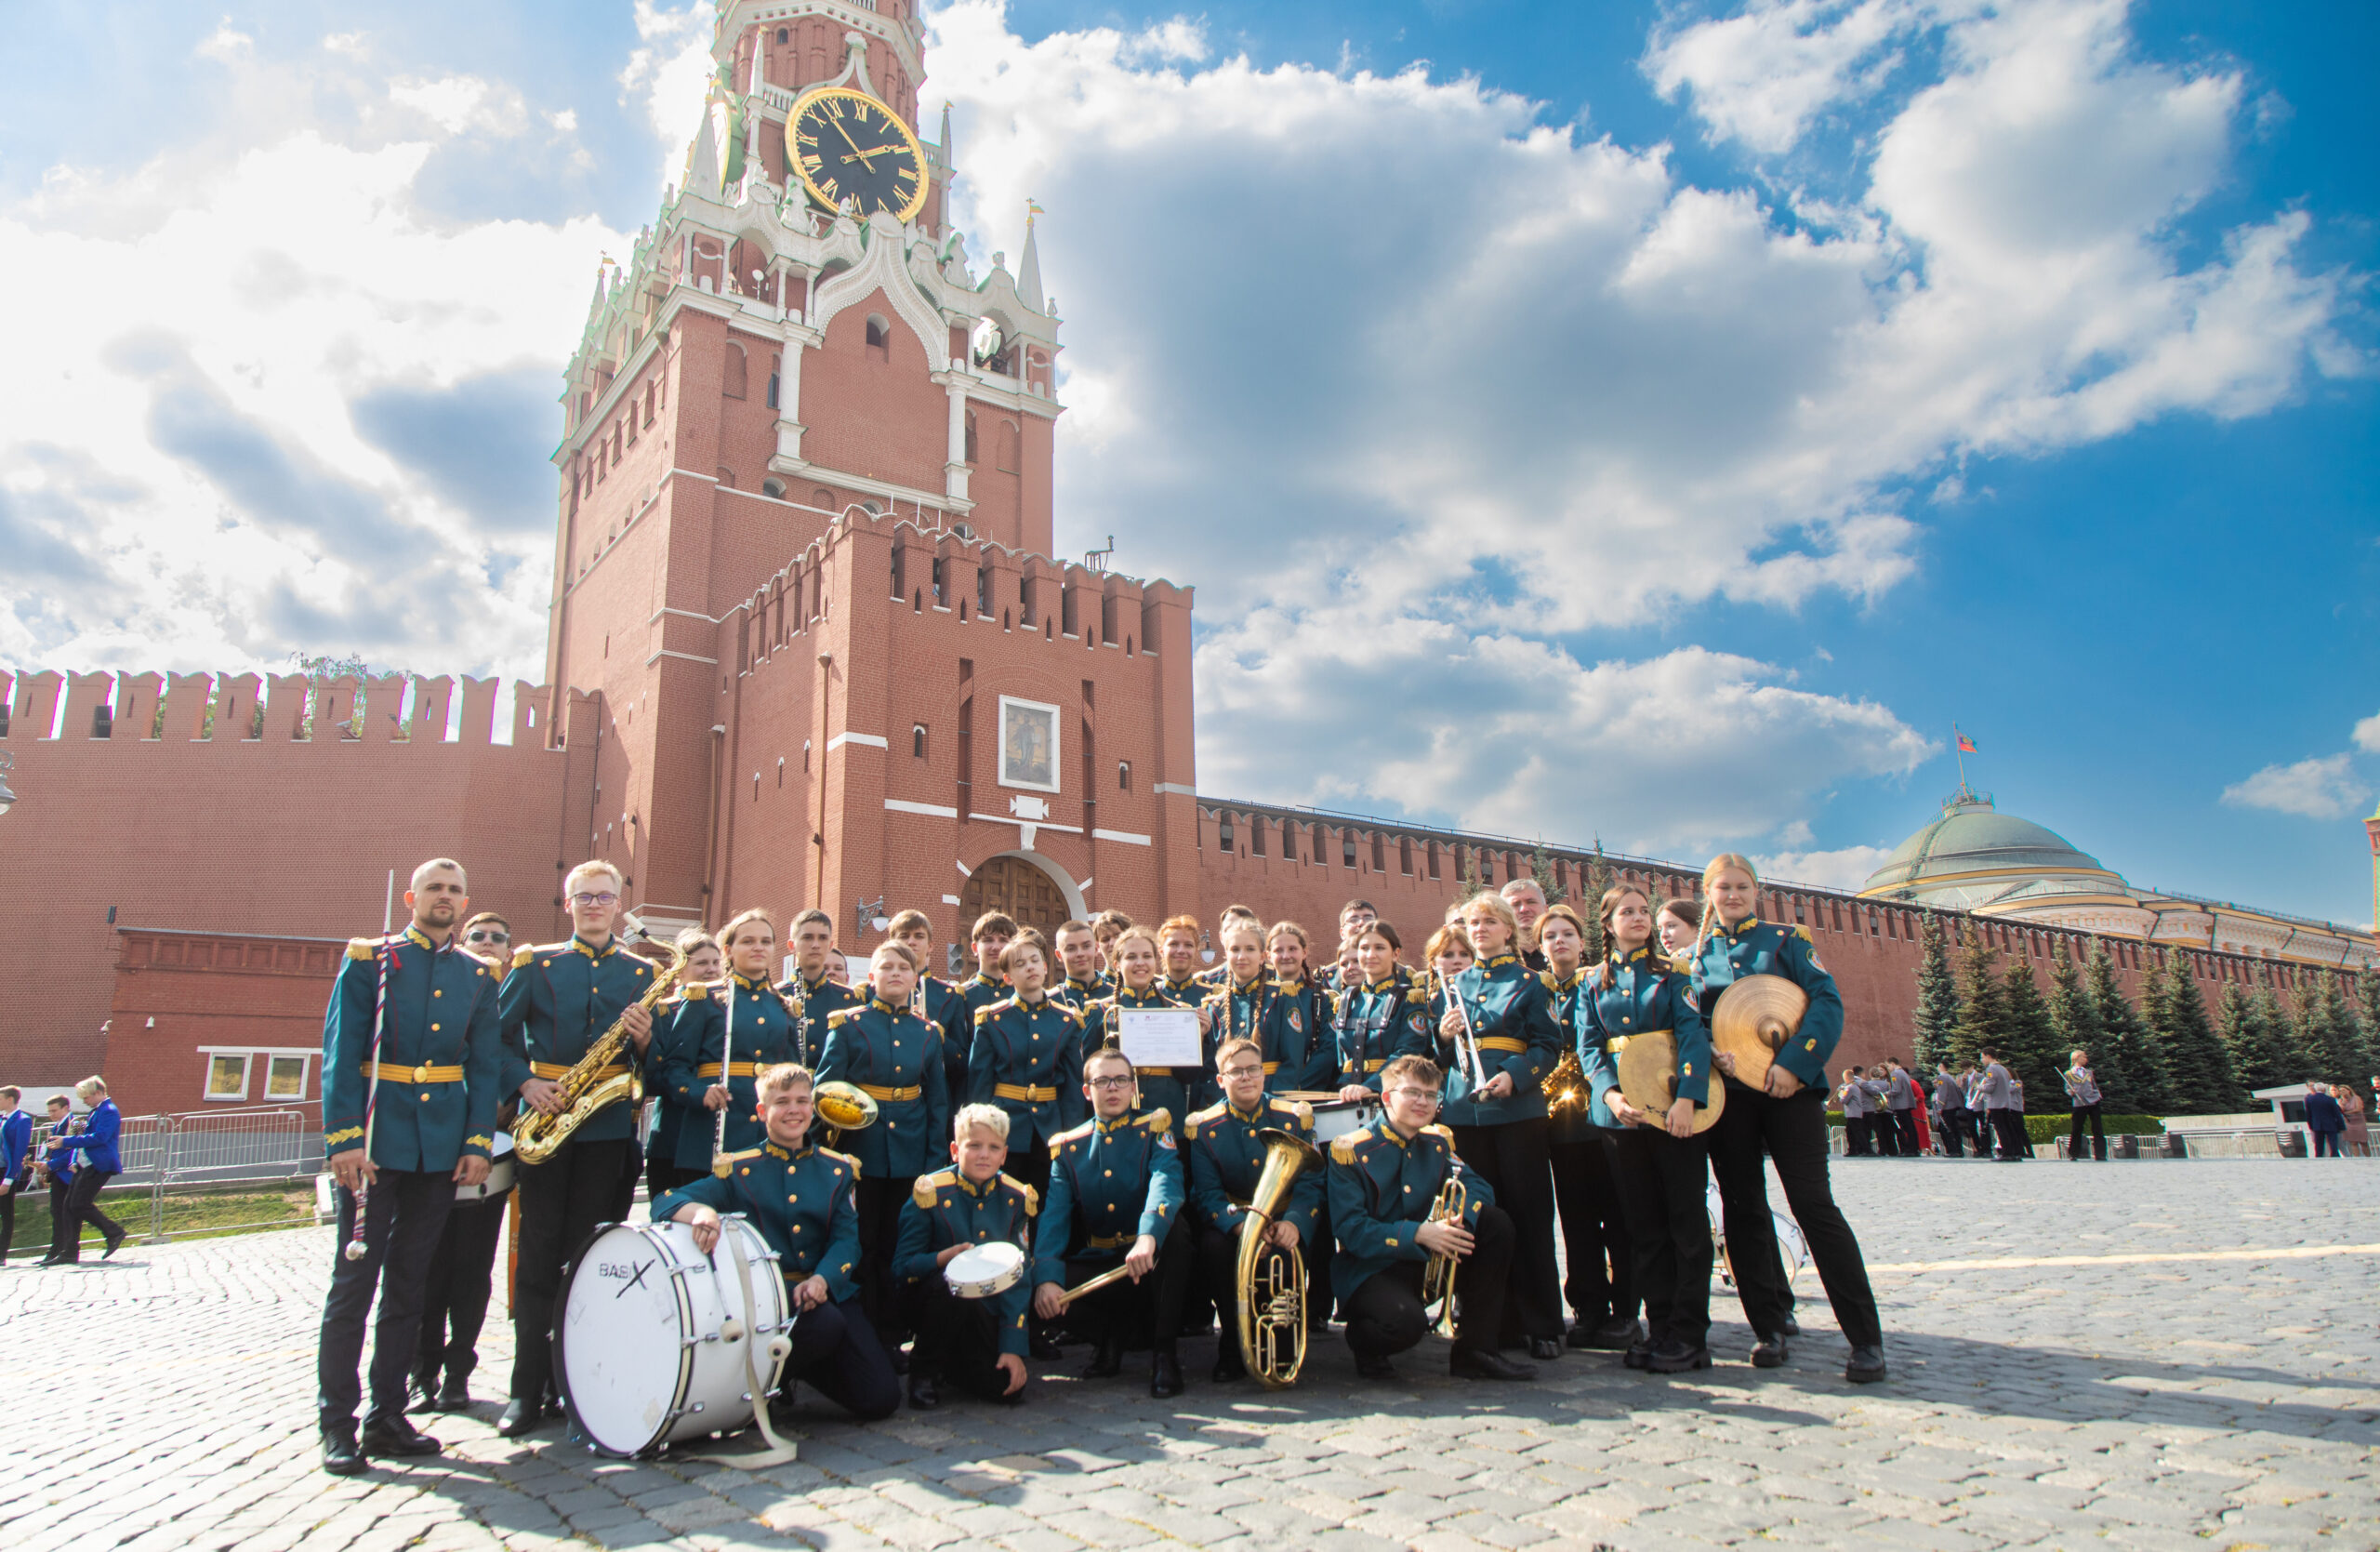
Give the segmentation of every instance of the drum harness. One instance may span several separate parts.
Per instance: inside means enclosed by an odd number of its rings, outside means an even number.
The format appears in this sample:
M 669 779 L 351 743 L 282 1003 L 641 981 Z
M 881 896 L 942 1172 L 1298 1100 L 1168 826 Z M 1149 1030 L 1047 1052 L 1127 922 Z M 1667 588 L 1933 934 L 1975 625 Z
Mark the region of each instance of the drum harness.
M 770 1416 L 769 1397 L 790 1352 L 790 1339 L 783 1331 L 772 1333 L 766 1345 L 769 1365 L 765 1380 L 761 1372 L 760 1346 L 746 1339 L 745 1363 L 757 1426 L 771 1448 L 758 1453 L 690 1455 L 683 1458 L 717 1463 L 747 1470 L 760 1470 L 796 1460 L 799 1448 L 777 1435 Z M 739 1331 L 721 1333 L 731 1340 L 749 1337 L 758 1312 L 749 1263 L 740 1236 L 722 1226 L 721 1239 L 734 1264 L 743 1303 L 744 1320 Z M 787 1290 L 787 1301 L 792 1301 L 792 1290 Z

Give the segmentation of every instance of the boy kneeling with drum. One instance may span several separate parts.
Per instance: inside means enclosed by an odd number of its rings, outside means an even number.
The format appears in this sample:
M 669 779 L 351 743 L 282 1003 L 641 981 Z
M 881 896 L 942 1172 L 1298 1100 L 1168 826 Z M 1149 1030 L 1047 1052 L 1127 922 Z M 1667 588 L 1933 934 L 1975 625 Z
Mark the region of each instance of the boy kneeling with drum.
M 892 1271 L 906 1290 L 908 1320 L 917 1334 L 910 1360 L 908 1391 L 911 1407 L 928 1411 L 941 1404 L 938 1383 L 947 1383 L 982 1399 L 1015 1403 L 1025 1397 L 1029 1291 L 1024 1274 L 1039 1198 L 1033 1187 L 1002 1174 L 1010 1131 L 1010 1116 L 995 1104 L 963 1106 L 954 1118 L 950 1155 L 956 1168 L 918 1176 L 902 1210 Z
M 665 1194 L 651 1204 L 651 1218 L 688 1225 L 699 1251 L 708 1255 L 720 1242 L 721 1212 L 743 1214 L 777 1254 L 794 1318 L 780 1395 L 789 1398 L 795 1382 L 805 1382 L 862 1420 L 881 1419 L 898 1409 L 900 1389 L 891 1363 L 858 1301 L 859 1234 L 854 1195 L 858 1166 L 849 1157 L 806 1142 L 813 1112 L 813 1074 L 802 1066 L 785 1062 L 763 1070 L 756 1083 L 767 1140 L 760 1148 L 721 1155 L 711 1174 Z

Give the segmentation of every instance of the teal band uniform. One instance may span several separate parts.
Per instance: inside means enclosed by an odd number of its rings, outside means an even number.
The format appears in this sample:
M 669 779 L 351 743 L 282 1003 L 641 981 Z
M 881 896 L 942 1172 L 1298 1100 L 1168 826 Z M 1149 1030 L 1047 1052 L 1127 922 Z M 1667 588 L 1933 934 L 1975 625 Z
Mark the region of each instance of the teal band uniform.
M 1540 974 L 1548 990 L 1548 1008 L 1561 1032 L 1562 1049 L 1577 1051 L 1580 1025 L 1584 1014 L 1583 1005 L 1597 975 L 1593 967 L 1583 967 L 1566 980 L 1548 971 Z M 1593 1140 L 1596 1127 L 1611 1125 L 1609 1115 L 1584 1092 L 1576 1102 L 1557 1108 L 1549 1105 L 1551 1143 L 1570 1143 Z
M 1136 1238 L 1144 1234 L 1162 1241 L 1182 1213 L 1187 1192 L 1171 1116 L 1159 1110 L 1085 1122 L 1057 1137 L 1052 1145 L 1049 1196 L 1036 1233 L 1034 1282 L 1065 1283 L 1065 1262 L 1121 1260 Z
M 1435 1058 L 1436 1052 L 1427 996 L 1415 990 L 1409 981 L 1393 977 L 1382 983 L 1368 984 L 1343 991 L 1338 996 L 1334 1035 L 1339 1069 L 1335 1082 L 1321 1087 L 1360 1085 L 1377 1094 L 1381 1088 L 1381 1073 L 1388 1062 L 1407 1054 Z
M 1478 988 L 1465 997 L 1473 1029 L 1483 1043 L 1479 1053 L 1483 1083 L 1502 1073 L 1512 1077 L 1513 1096 L 1489 1103 L 1471 1094 L 1467 1067 L 1456 1041 L 1441 1036 L 1439 1055 L 1449 1075 L 1450 1093 L 1441 1119 L 1450 1126 L 1492 1125 L 1544 1117 L 1548 1112 L 1541 1083 L 1559 1062 L 1563 1036 L 1550 1010 L 1550 995 L 1543 980 L 1516 956 L 1507 953 L 1486 960 Z M 1443 987 L 1431 1010 L 1430 1028 L 1436 1030 L 1452 990 Z M 1485 1044 L 1490 1041 L 1514 1043 L 1516 1049 L 1498 1050 Z M 1465 1091 L 1459 1096 L 1451 1095 L 1451 1087 Z
M 972 1094 L 971 1072 L 974 1036 L 974 1018 L 977 1012 L 1007 998 L 1009 990 L 1000 979 L 979 973 L 954 986 L 934 1016 L 944 1032 L 946 1089 L 955 1100 Z
M 1144 1114 L 1162 1109 L 1183 1125 L 1190 1111 L 1217 1102 L 1221 1097 L 1212 1077 L 1215 1037 L 1210 1033 L 1201 1041 L 1207 1056 L 1202 1068 L 1142 1068 L 1136 1071 L 1139 1097 L 1135 1112 Z M 1198 1007 L 1204 993 L 1191 982 L 1180 983 L 1189 989 L 1189 998 L 1159 982 L 1143 994 L 1121 988 L 1109 999 L 1093 1006 L 1082 1026 L 1082 1046 L 1085 1056 L 1118 1037 L 1117 1012 Z
M 864 988 L 852 987 L 824 973 L 813 980 L 797 972 L 796 975 L 777 984 L 774 989 L 791 1004 L 802 1007 L 802 1016 L 797 1027 L 796 1054 L 788 1058 L 807 1067 L 814 1067 L 823 1046 L 828 1017 L 837 1011 L 859 1005 L 868 995 Z
M 1342 1306 L 1365 1281 L 1398 1262 L 1425 1260 L 1428 1254 L 1413 1233 L 1428 1217 L 1447 1179 L 1460 1173 L 1467 1193 L 1463 1225 L 1475 1231 L 1481 1208 L 1493 1202 L 1493 1192 L 1483 1179 L 1461 1167 L 1448 1126 L 1433 1124 L 1406 1140 L 1382 1118 L 1369 1126 L 1333 1139 L 1326 1163 L 1326 1192 L 1337 1252 L 1332 1263 L 1331 1288 Z
M 1009 1152 L 1018 1155 L 1041 1147 L 1083 1118 L 1089 1109 L 1083 1095 L 1082 1019 L 1072 1009 L 1046 995 L 1029 1005 L 1011 998 L 988 1004 L 975 1012 L 972 1043 L 967 1063 L 970 1102 L 996 1104 L 1008 1113 L 1011 1123 Z
M 1327 1002 L 1307 981 L 1283 983 L 1266 976 L 1250 985 L 1228 984 L 1210 1001 L 1216 1011 L 1215 1046 L 1233 1037 L 1256 1040 L 1266 1072 L 1264 1087 L 1267 1093 L 1314 1090 L 1329 1085 L 1338 1068 L 1329 1036 Z
M 535 1074 L 531 1063 L 566 1068 L 576 1063 L 652 985 L 656 966 L 622 948 L 615 935 L 599 950 L 576 936 L 564 942 L 522 948 L 516 952 L 499 992 L 499 1015 L 505 1050 L 500 1093 L 511 1095 Z M 635 1106 L 623 1103 L 604 1107 L 575 1129 L 574 1139 L 591 1141 L 628 1139 L 634 1135 Z M 637 1060 L 631 1046 L 628 1060 Z
M 952 1110 L 946 1087 L 942 1037 L 938 1029 L 919 1016 L 871 995 L 864 1004 L 830 1017 L 817 1072 L 819 1081 L 837 1080 L 891 1093 L 873 1094 L 879 1108 L 875 1124 L 845 1135 L 844 1142 L 870 1180 L 906 1179 L 926 1174 L 947 1161 Z
M 1197 1224 L 1226 1233 L 1237 1233 L 1262 1173 L 1266 1147 L 1257 1134 L 1267 1127 L 1286 1131 L 1311 1145 L 1314 1135 L 1311 1108 L 1266 1094 L 1250 1113 L 1224 1102 L 1190 1117 L 1182 1151 L 1187 1156 L 1191 1214 Z M 1307 1168 L 1296 1177 L 1278 1218 L 1297 1228 L 1302 1245 L 1314 1245 L 1323 1196 L 1321 1171 Z
M 860 1167 L 846 1155 L 807 1145 L 793 1150 L 769 1141 L 758 1148 L 721 1155 L 727 1174 L 709 1174 L 655 1199 L 650 1208 L 651 1222 L 666 1222 L 687 1204 L 707 1205 L 723 1215 L 742 1213 L 780 1257 L 779 1268 L 788 1288 L 816 1275 L 825 1278 L 831 1298 L 839 1303 L 854 1297 L 858 1289 L 853 1275 L 859 1254 L 858 1220 L 853 1198 Z
M 725 982 L 687 988 L 665 1036 L 668 1049 L 662 1070 L 663 1096 L 679 1108 L 682 1118 L 672 1161 L 681 1169 L 709 1170 L 719 1127 L 704 1099 L 712 1084 L 724 1081 L 730 1090 L 724 1144 L 728 1151 L 745 1151 L 762 1145 L 766 1129 L 758 1117 L 758 1070 L 798 1060 L 796 1023 L 783 997 L 762 979 L 733 975 Z M 702 1068 L 733 1065 L 735 1075 L 703 1075 Z M 734 1015 L 733 1049 L 729 1050 L 727 1012 L 732 998 Z
M 1002 1174 L 978 1187 L 951 1168 L 918 1176 L 900 1214 L 893 1273 L 905 1285 L 945 1276 L 938 1263 L 939 1253 L 954 1245 L 974 1246 L 998 1242 L 1013 1244 L 1031 1257 L 1038 1202 L 1034 1188 Z M 1033 1286 L 1030 1278 L 1022 1280 L 991 1298 L 998 1314 L 999 1353 L 1024 1358 L 1027 1351 L 1026 1320 Z
M 1617 954 L 1589 974 L 1579 1002 L 1584 1015 L 1576 1047 L 1592 1093 L 1592 1114 L 1596 1126 L 1618 1125 L 1608 1108 L 1608 1095 L 1619 1083 L 1618 1057 L 1629 1037 L 1650 1030 L 1670 1030 L 1677 1048 L 1674 1095 L 1708 1105 L 1712 1050 L 1708 1028 L 1694 998 L 1690 982 L 1659 955 L 1641 948 L 1623 957 Z
M 1829 1086 L 1827 1064 L 1843 1032 L 1844 1012 L 1837 986 L 1819 962 L 1806 930 L 1750 918 L 1731 931 L 1716 925 L 1691 962 L 1692 984 L 1705 1022 L 1726 988 L 1744 975 L 1777 975 L 1792 981 L 1807 994 L 1810 1003 L 1799 1030 L 1774 1057 L 1806 1086 L 1823 1090 Z
M 499 977 L 496 968 L 464 949 L 438 944 L 410 925 L 392 941 L 352 939 L 334 983 L 323 1027 L 324 1152 L 334 1154 L 364 1147 L 373 1060 L 373 1022 L 382 964 L 389 972 L 377 1060 L 382 1071 L 371 1139 L 371 1161 L 381 1168 L 403 1171 L 450 1172 L 463 1156 L 490 1156 L 504 1060 L 497 1012 Z M 390 1081 L 390 1069 L 459 1071 L 461 1081 Z

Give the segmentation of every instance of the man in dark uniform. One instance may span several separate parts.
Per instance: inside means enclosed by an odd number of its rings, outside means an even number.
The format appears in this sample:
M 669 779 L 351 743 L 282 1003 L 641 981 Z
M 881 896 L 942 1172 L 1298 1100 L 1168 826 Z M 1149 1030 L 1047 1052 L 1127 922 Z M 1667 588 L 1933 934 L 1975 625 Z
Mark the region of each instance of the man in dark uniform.
M 652 1035 L 652 1016 L 641 1000 L 654 984 L 655 966 L 623 948 L 613 931 L 621 911 L 621 875 L 607 863 L 589 862 L 572 869 L 563 886 L 575 930 L 570 941 L 517 949 L 501 988 L 499 1015 L 506 1047 L 502 1088 L 542 1114 L 556 1114 L 562 1107 L 556 1082 L 617 1022 L 633 1041 L 617 1069 L 625 1074 L 642 1060 Z M 544 1162 L 519 1166 L 520 1219 L 514 1303 L 516 1350 L 509 1403 L 497 1427 L 504 1438 L 521 1437 L 542 1421 L 552 1379 L 550 1330 L 565 1257 L 602 1222 L 616 1217 L 615 1203 L 634 1149 L 634 1107 L 622 1101 L 595 1111 Z
M 1033 1187 L 1001 1173 L 1011 1122 L 1006 1112 L 991 1105 L 962 1106 L 954 1119 L 950 1155 L 954 1167 L 917 1177 L 901 1214 L 895 1265 L 917 1338 L 911 1356 L 908 1390 L 911 1407 L 929 1411 L 941 1405 L 940 1384 L 948 1384 L 979 1398 L 1012 1404 L 1023 1399 L 1026 1381 L 1027 1312 L 1031 1292 L 1029 1277 L 987 1298 L 959 1298 L 944 1277 L 950 1261 L 966 1249 L 998 1242 L 1032 1255 L 1038 1196 Z
M 692 1227 L 697 1249 L 708 1255 L 719 1243 L 722 1213 L 744 1214 L 776 1254 L 793 1319 L 779 1398 L 788 1399 L 796 1382 L 806 1383 L 863 1421 L 881 1420 L 898 1408 L 900 1389 L 891 1363 L 857 1299 L 858 1219 L 853 1193 L 860 1169 L 849 1157 L 812 1144 L 807 1137 L 813 1113 L 812 1073 L 795 1064 L 768 1068 L 757 1081 L 766 1139 L 759 1148 L 720 1156 L 710 1174 L 652 1202 L 653 1222 L 677 1221 Z
M 1277 1128 L 1311 1144 L 1314 1131 L 1310 1106 L 1266 1095 L 1261 1048 L 1251 1038 L 1226 1038 L 1218 1048 L 1218 1070 L 1225 1101 L 1190 1117 L 1183 1147 L 1188 1155 L 1191 1212 L 1197 1222 L 1198 1270 L 1218 1310 L 1236 1311 L 1242 1292 L 1236 1284 L 1240 1232 L 1268 1153 L 1260 1131 Z M 1260 1276 L 1267 1261 L 1289 1258 L 1311 1265 L 1323 1192 L 1321 1170 L 1308 1167 L 1298 1175 L 1267 1234 L 1269 1244 L 1260 1256 Z M 1212 1377 L 1219 1383 L 1245 1378 L 1247 1369 L 1236 1319 L 1225 1319 Z M 1327 1268 L 1314 1267 L 1309 1279 L 1309 1297 L 1328 1301 Z M 1293 1270 L 1283 1267 L 1284 1280 L 1294 1280 Z
M 1010 1151 L 1016 1176 L 1041 1190 L 1048 1184 L 1050 1139 L 1082 1117 L 1080 1088 L 1083 1062 L 1081 1015 L 1045 991 L 1050 964 L 1047 943 L 1038 932 L 1027 931 L 1009 942 L 998 962 L 1013 990 L 1010 998 L 985 1004 L 974 1013 L 973 1044 L 968 1059 L 969 1102 L 997 1104 L 1011 1116 Z
M 834 949 L 834 922 L 826 911 L 813 909 L 802 911 L 794 921 L 786 944 L 795 956 L 795 974 L 774 988 L 798 1013 L 794 1061 L 814 1068 L 824 1046 L 830 1014 L 864 1003 L 866 994 L 844 981 L 842 958 Z
M 1035 1315 L 1053 1320 L 1067 1307 L 1065 1289 L 1121 1266 L 1130 1278 L 1083 1296 L 1074 1306 L 1076 1325 L 1089 1330 L 1096 1350 L 1085 1378 L 1108 1377 L 1119 1373 L 1128 1338 L 1144 1333 L 1152 1339 L 1151 1395 L 1162 1399 L 1183 1389 L 1176 1346 L 1194 1252 L 1181 1215 L 1185 1185 L 1171 1117 L 1162 1108 L 1136 1115 L 1137 1089 L 1132 1063 L 1117 1048 L 1101 1048 L 1084 1060 L 1083 1089 L 1092 1108 L 1092 1119 L 1054 1140 L 1049 1169 L 1049 1211 L 1041 1215 L 1035 1241 Z
M 1485 1181 L 1457 1160 L 1449 1129 L 1433 1122 L 1440 1105 L 1441 1074 L 1434 1060 L 1408 1055 L 1391 1061 L 1382 1073 L 1384 1114 L 1369 1127 L 1333 1139 L 1327 1167 L 1327 1197 L 1338 1249 L 1331 1274 L 1360 1375 L 1377 1380 L 1395 1377 L 1392 1356 L 1418 1345 L 1429 1327 L 1421 1293 L 1426 1264 L 1435 1254 L 1457 1257 L 1458 1324 L 1448 1372 L 1459 1378 L 1532 1380 L 1534 1372 L 1496 1350 L 1515 1232 Z M 1460 1217 L 1430 1222 L 1438 1197 L 1450 1177 L 1461 1179 L 1468 1196 Z
M 492 1148 L 503 1055 L 497 1020 L 497 977 L 492 965 L 453 946 L 453 933 L 469 907 L 464 871 L 457 862 L 439 858 L 416 868 L 405 897 L 413 921 L 396 939 L 353 939 L 330 996 L 324 1031 L 324 1125 L 327 1165 L 336 1178 L 339 1251 L 325 1302 L 318 1351 L 318 1412 L 324 1468 L 349 1476 L 364 1470 L 364 1455 L 416 1456 L 438 1453 L 439 1442 L 419 1433 L 405 1417 L 407 1379 L 420 1333 L 423 1287 L 457 1187 L 484 1182 Z M 368 1409 L 360 1442 L 354 1426 L 364 1329 L 377 1293 L 378 1302 Z M 364 1254 L 350 1260 L 345 1252 L 359 1242 Z M 364 1221 L 357 1232 L 358 1191 Z
M 1007 944 L 1018 935 L 1015 922 L 1004 913 L 990 910 L 978 917 L 972 929 L 970 947 L 976 959 L 976 972 L 955 988 L 956 996 L 945 999 L 938 1018 L 944 1031 L 946 1088 L 955 1104 L 972 1092 L 969 1068 L 973 1043 L 976 1013 L 1010 995 L 1000 966 Z

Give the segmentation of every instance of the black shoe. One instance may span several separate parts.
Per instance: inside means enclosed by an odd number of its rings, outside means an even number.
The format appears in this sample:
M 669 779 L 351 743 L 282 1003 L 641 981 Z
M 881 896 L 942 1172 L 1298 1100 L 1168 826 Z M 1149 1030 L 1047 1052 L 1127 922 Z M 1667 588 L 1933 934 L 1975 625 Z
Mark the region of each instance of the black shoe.
M 1123 1346 L 1119 1339 L 1102 1338 L 1096 1346 L 1092 1361 L 1081 1373 L 1085 1379 L 1114 1377 L 1120 1373 L 1123 1360 Z
M 934 1377 L 922 1372 L 910 1376 L 907 1390 L 909 1406 L 914 1410 L 930 1411 L 940 1407 L 942 1399 Z
M 1055 1361 L 1063 1359 L 1064 1351 L 1058 1341 L 1045 1330 L 1037 1330 L 1029 1333 L 1028 1348 L 1031 1357 L 1040 1361 Z
M 436 1374 L 416 1373 L 409 1378 L 407 1387 L 408 1402 L 406 1408 L 407 1413 L 417 1414 L 437 1410 L 438 1394 Z
M 1391 1359 L 1384 1355 L 1367 1355 L 1359 1353 L 1355 1355 L 1355 1366 L 1359 1379 L 1392 1383 L 1398 1378 L 1398 1373 Z
M 1707 1346 L 1689 1346 L 1682 1341 L 1672 1339 L 1663 1342 L 1650 1353 L 1646 1365 L 1649 1372 L 1666 1374 L 1710 1368 L 1712 1362 Z
M 1765 1369 L 1781 1368 L 1786 1364 L 1789 1355 L 1786 1340 L 1781 1334 L 1765 1334 L 1760 1336 L 1750 1357 L 1753 1367 Z
M 1887 1378 L 1887 1369 L 1882 1345 L 1854 1345 L 1844 1373 L 1845 1380 L 1855 1384 L 1871 1384 L 1880 1382 Z
M 1448 1372 L 1452 1377 L 1501 1381 L 1527 1381 L 1535 1378 L 1534 1370 L 1505 1358 L 1499 1352 L 1457 1347 L 1450 1357 Z
M 498 1436 L 508 1439 L 518 1439 L 535 1430 L 544 1419 L 544 1408 L 516 1398 L 509 1402 L 496 1426 Z
M 1569 1345 L 1574 1347 L 1593 1350 L 1624 1352 L 1643 1335 L 1641 1321 L 1632 1317 L 1609 1319 L 1590 1329 L 1582 1324 L 1573 1327 L 1569 1336 Z
M 434 1411 L 444 1413 L 467 1413 L 470 1405 L 466 1375 L 449 1374 L 440 1390 L 433 1404 Z
M 1641 1335 L 1625 1348 L 1623 1361 L 1626 1368 L 1644 1372 L 1648 1368 L 1653 1346 L 1649 1339 Z
M 358 1444 L 353 1422 L 324 1423 L 320 1427 L 323 1469 L 327 1473 L 343 1477 L 360 1474 L 366 1469 L 366 1464 Z
M 1183 1394 L 1184 1383 L 1177 1353 L 1170 1349 L 1161 1349 L 1153 1355 L 1150 1387 L 1152 1398 L 1167 1399 Z
M 1786 1337 L 1796 1337 L 1802 1334 L 1801 1329 L 1793 1316 L 1790 1312 L 1779 1320 L 1777 1330 L 1778 1335 Z
M 383 1414 L 366 1421 L 361 1435 L 361 1447 L 364 1454 L 385 1457 L 421 1457 L 440 1454 L 442 1447 L 438 1440 L 419 1432 L 403 1414 Z
M 115 1254 L 128 1237 L 128 1230 L 119 1230 L 115 1235 L 108 1239 L 102 1255 L 102 1260 L 110 1258 Z
M 1236 1346 L 1220 1348 L 1210 1376 L 1214 1383 L 1224 1384 L 1236 1382 L 1247 1378 L 1249 1373 L 1242 1356 Z
M 1551 1337 L 1530 1337 L 1527 1344 L 1527 1349 L 1531 1358 L 1540 1361 L 1557 1360 L 1562 1355 L 1563 1346 L 1559 1339 Z

